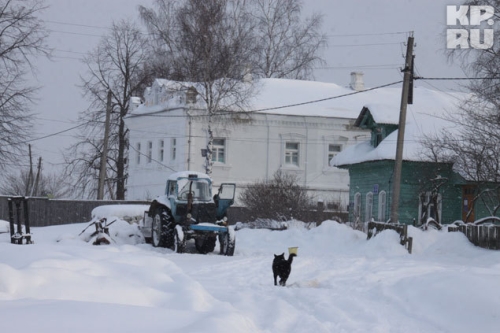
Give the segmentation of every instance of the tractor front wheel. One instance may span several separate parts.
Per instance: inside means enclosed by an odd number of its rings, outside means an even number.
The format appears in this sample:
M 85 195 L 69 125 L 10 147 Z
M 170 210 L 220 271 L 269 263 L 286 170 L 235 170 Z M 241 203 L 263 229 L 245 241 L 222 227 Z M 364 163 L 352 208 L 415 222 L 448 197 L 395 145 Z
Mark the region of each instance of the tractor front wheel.
M 235 247 L 235 235 L 234 230 L 227 230 L 229 231 L 223 234 L 219 235 L 220 249 L 220 253 L 221 255 L 232 256 L 234 255 Z
M 174 249 L 173 247 L 174 252 L 179 253 L 183 253 L 185 252 L 186 242 L 185 236 L 180 226 L 177 226 L 174 230 Z
M 214 251 L 216 243 L 216 236 L 208 236 L 200 237 L 195 239 L 195 246 L 197 250 L 200 254 L 206 254 L 210 252 Z

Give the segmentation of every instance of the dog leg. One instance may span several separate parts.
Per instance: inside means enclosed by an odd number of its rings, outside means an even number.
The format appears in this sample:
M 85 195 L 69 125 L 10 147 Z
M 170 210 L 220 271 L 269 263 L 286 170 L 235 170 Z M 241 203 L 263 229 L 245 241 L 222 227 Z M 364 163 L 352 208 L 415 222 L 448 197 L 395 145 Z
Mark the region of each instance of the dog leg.
M 276 287 L 277 283 L 277 274 L 274 274 L 274 284 Z

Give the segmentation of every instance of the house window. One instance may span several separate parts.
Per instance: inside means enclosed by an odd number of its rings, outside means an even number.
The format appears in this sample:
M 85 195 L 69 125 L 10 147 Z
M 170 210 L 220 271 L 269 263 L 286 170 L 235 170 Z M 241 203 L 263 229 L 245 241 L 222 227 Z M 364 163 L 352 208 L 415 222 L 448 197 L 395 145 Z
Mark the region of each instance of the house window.
M 354 195 L 354 197 L 353 214 L 355 222 L 359 220 L 360 222 L 361 218 L 361 195 L 359 192 Z
M 219 139 L 213 139 L 212 152 L 212 161 L 215 162 L 225 163 L 226 162 L 225 155 L 225 139 Z
M 297 142 L 286 142 L 285 147 L 285 164 L 299 166 L 299 143 Z
M 373 216 L 373 192 L 369 192 L 366 194 L 365 213 L 365 217 L 366 221 L 371 221 L 371 220 Z
M 172 138 L 171 141 L 171 159 L 173 162 L 176 158 L 177 152 L 177 143 L 176 138 Z
M 422 193 L 419 197 L 419 218 L 420 224 L 425 224 L 430 217 L 439 223 L 441 222 L 442 210 L 442 195 L 434 192 L 428 192 Z
M 386 193 L 385 191 L 381 191 L 378 195 L 378 221 L 385 222 L 386 220 Z
M 332 158 L 338 154 L 340 151 L 341 153 L 342 146 L 337 144 L 329 144 L 328 147 L 328 157 L 327 164 L 328 166 Z
M 164 160 L 164 140 L 160 140 L 159 143 L 159 148 L 158 157 L 160 162 L 163 162 Z
M 147 163 L 151 163 L 152 159 L 152 153 L 153 145 L 152 141 L 148 141 L 147 156 Z
M 136 147 L 136 151 L 137 155 L 136 156 L 136 160 L 137 164 L 140 164 L 141 158 L 141 143 L 139 143 L 141 142 L 137 143 Z

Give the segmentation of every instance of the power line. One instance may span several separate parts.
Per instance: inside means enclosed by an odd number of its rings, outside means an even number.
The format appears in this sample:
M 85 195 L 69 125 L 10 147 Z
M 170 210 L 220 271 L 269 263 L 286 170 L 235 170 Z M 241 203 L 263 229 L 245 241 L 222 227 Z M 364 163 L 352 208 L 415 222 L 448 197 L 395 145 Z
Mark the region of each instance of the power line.
M 174 172 L 176 172 L 178 171 L 166 165 L 155 159 L 154 159 L 150 156 L 143 153 L 136 149 L 131 145 L 129 145 L 129 149 L 131 149 L 138 153 L 140 155 L 145 156 L 149 160 L 153 161 L 162 166 L 169 169 Z
M 415 75 L 414 80 L 493 80 L 500 79 L 500 77 L 475 77 L 471 78 L 455 77 L 424 77 L 416 76 Z
M 389 42 L 387 43 L 376 43 L 358 44 L 341 44 L 329 45 L 327 46 L 328 48 L 333 47 L 357 47 L 376 46 L 380 46 L 395 45 L 399 45 L 403 43 L 404 42 Z
M 101 29 L 110 30 L 110 28 L 108 27 L 97 26 L 82 24 L 73 23 L 63 22 L 57 21 L 45 20 L 45 22 L 62 25 L 74 26 L 90 28 Z
M 98 35 L 85 33 L 80 33 L 64 31 L 50 29 L 48 32 L 53 32 L 66 34 L 79 35 L 83 36 L 100 37 L 98 38 L 102 37 L 102 35 Z
M 405 31 L 407 32 L 396 32 L 376 33 L 370 33 L 350 34 L 339 34 L 325 35 L 328 37 L 352 37 L 367 36 L 371 36 L 390 35 L 395 35 L 399 34 L 406 35 L 410 33 L 410 31 Z

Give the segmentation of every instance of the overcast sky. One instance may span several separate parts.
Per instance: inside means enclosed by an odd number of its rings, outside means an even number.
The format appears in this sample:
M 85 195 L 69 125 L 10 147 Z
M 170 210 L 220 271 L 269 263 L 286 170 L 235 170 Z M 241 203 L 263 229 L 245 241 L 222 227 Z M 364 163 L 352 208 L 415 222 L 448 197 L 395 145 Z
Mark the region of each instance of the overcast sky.
M 329 35 L 329 47 L 322 53 L 328 65 L 315 71 L 315 80 L 343 85 L 349 84 L 349 73 L 354 70 L 364 72 L 365 87 L 371 87 L 401 80 L 402 76 L 400 69 L 404 63 L 405 45 L 409 32 L 413 30 L 416 44 L 414 52 L 417 73 L 422 76 L 441 77 L 460 77 L 464 75 L 457 64 L 448 64 L 445 53 L 446 5 L 459 5 L 461 1 L 439 0 L 305 0 L 304 13 L 321 12 L 324 16 L 324 31 Z M 38 102 L 33 111 L 37 113 L 35 138 L 49 135 L 75 126 L 79 111 L 88 108 L 88 102 L 82 96 L 79 77 L 85 73 L 85 68 L 78 59 L 96 46 L 101 35 L 105 34 L 112 21 L 124 18 L 138 20 L 137 5 L 151 6 L 154 0 L 45 0 L 49 7 L 42 15 L 51 33 L 48 43 L 55 49 L 53 61 L 39 59 L 38 64 L 37 84 L 42 87 Z M 34 157 L 42 156 L 44 170 L 49 171 L 61 164 L 60 151 L 68 145 L 76 131 L 69 131 L 46 139 L 33 141 Z M 456 84 L 431 81 L 432 86 L 422 81 L 415 83 L 429 88 L 456 89 Z

